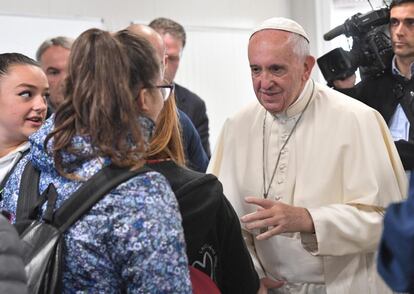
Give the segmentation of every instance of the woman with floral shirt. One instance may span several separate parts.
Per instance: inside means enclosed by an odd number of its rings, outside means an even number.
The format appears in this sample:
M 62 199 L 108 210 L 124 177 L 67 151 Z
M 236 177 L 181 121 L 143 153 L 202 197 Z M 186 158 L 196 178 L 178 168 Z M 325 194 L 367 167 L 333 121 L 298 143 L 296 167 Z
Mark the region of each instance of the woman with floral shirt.
M 83 33 L 75 42 L 72 48 L 64 93 L 65 99 L 54 115 L 30 139 L 31 149 L 29 154 L 19 163 L 5 188 L 3 207 L 15 214 L 21 175 L 27 160 L 31 160 L 34 166 L 41 171 L 39 189 L 41 194 L 51 182 L 55 185 L 58 195 L 56 206 L 60 207 L 80 185 L 105 166 L 111 164 L 122 167 L 139 168 L 144 162 L 142 157 L 146 149 L 145 134 L 152 132 L 145 127 L 149 119 L 156 119 L 158 113 L 152 113 L 151 118 L 143 118 L 140 107 L 149 101 L 162 105 L 160 62 L 155 56 L 152 47 L 144 40 L 139 40 L 141 47 L 133 66 L 120 42 L 110 33 L 97 29 L 92 29 Z M 63 277 L 63 293 L 191 293 L 182 227 L 176 199 L 164 177 L 155 171 L 136 176 L 118 186 L 98 202 L 64 234 L 65 250 Z

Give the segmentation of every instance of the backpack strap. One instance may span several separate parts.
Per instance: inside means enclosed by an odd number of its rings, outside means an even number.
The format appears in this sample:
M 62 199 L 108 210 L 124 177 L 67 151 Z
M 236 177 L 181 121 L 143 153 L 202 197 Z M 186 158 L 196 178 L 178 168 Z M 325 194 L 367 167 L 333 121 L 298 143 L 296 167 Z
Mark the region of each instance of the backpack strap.
M 23 171 L 21 179 L 19 193 L 16 210 L 16 222 L 23 220 L 32 219 L 34 212 L 37 208 L 40 195 L 38 187 L 39 183 L 40 173 L 37 169 L 34 168 L 31 161 L 28 161 Z
M 406 91 L 406 92 L 400 101 L 400 103 L 407 118 L 410 124 L 409 133 L 409 140 L 413 141 L 414 139 L 414 132 L 413 134 L 414 126 L 414 115 L 413 110 L 414 112 L 413 105 L 413 101 L 414 97 L 412 95 L 413 91 Z
M 113 189 L 122 183 L 137 175 L 151 171 L 152 171 L 149 167 L 144 166 L 137 170 L 133 171 L 126 168 L 121 168 L 110 165 L 105 167 L 102 169 L 88 180 L 65 201 L 60 208 L 55 211 L 53 222 L 56 227 L 62 232 L 66 231 L 73 224 L 84 214 L 92 208 L 96 203 Z
M 14 171 L 16 167 L 19 162 L 29 151 L 29 149 L 26 150 L 22 152 L 20 150 L 20 157 L 17 161 L 7 173 L 4 177 L 0 184 L 0 200 L 2 200 L 2 195 L 1 195 L 3 191 L 4 187 L 6 184 L 9 178 Z

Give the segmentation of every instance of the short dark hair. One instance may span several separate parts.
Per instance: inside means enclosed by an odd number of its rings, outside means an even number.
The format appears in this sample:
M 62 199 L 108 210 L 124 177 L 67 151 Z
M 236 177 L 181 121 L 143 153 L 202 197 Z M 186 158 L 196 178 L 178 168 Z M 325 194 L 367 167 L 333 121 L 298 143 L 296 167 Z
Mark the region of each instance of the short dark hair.
M 162 35 L 169 34 L 178 39 L 181 40 L 183 48 L 185 47 L 186 41 L 186 33 L 183 26 L 180 24 L 172 20 L 167 18 L 159 17 L 150 22 L 149 26 Z
M 414 3 L 414 0 L 393 0 L 391 3 L 389 9 L 390 7 L 390 11 L 393 7 L 397 6 L 407 3 Z
M 35 66 L 40 67 L 39 63 L 23 54 L 19 53 L 2 53 L 4 54 L 0 54 L 0 76 L 2 76 L 7 74 L 10 67 L 14 65 L 31 65 Z
M 53 46 L 59 46 L 69 50 L 71 50 L 72 45 L 74 41 L 74 40 L 68 37 L 62 36 L 56 36 L 58 37 L 51 38 L 44 41 L 39 47 L 36 53 L 36 60 L 40 62 L 41 57 L 47 49 Z

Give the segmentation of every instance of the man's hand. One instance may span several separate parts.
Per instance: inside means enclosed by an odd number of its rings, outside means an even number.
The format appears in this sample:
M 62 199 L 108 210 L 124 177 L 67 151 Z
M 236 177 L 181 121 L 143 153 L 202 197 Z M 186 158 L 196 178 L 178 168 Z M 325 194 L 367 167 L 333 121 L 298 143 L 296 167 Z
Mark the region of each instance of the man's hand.
M 255 197 L 246 197 L 245 201 L 250 204 L 255 204 L 260 206 L 256 212 L 248 214 L 242 217 L 241 216 L 241 221 L 246 224 L 246 229 L 256 229 L 272 227 L 265 232 L 255 237 L 259 240 L 267 239 L 275 235 L 286 232 L 293 232 L 314 233 L 314 225 L 310 214 L 305 208 L 288 205 L 277 201 Z
M 355 74 L 351 75 L 351 76 L 341 80 L 337 80 L 333 81 L 333 84 L 336 89 L 346 89 L 354 87 L 356 79 L 356 75 Z
M 283 287 L 282 286 L 286 283 L 283 281 L 276 281 L 271 279 L 267 277 L 260 279 L 260 287 L 257 293 L 258 294 L 268 294 L 268 289 L 277 288 Z

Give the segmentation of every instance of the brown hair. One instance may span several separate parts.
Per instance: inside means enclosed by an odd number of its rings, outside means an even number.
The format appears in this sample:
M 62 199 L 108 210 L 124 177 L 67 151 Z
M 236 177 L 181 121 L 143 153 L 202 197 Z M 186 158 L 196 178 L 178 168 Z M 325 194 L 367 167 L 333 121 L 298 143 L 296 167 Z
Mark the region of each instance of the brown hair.
M 149 23 L 149 26 L 162 35 L 169 34 L 182 42 L 182 47 L 184 48 L 186 44 L 186 33 L 183 26 L 180 24 L 171 19 L 166 18 L 162 17 L 160 17 L 153 20 Z
M 181 137 L 181 133 L 177 115 L 177 110 L 173 94 L 167 101 L 165 101 L 164 106 L 159 115 L 153 136 L 152 136 L 146 155 L 150 159 L 161 159 L 170 158 L 181 165 L 185 165 L 185 159 Z M 127 30 L 123 30 L 116 33 L 117 39 L 126 47 L 128 56 L 131 61 L 131 76 L 139 77 L 144 71 L 150 69 L 150 64 L 145 64 L 149 61 L 142 57 L 149 53 L 141 52 L 139 44 L 136 40 L 141 40 L 141 42 L 148 42 L 149 46 L 151 46 L 147 39 Z M 159 65 L 162 62 L 154 50 L 153 55 L 158 59 Z M 151 88 L 151 85 L 144 85 L 148 88 Z
M 407 3 L 414 3 L 414 0 L 393 0 L 391 3 L 389 8 L 390 10 L 396 6 L 397 6 Z
M 170 158 L 178 164 L 181 165 L 185 165 L 185 159 L 181 135 L 181 131 L 177 113 L 177 109 L 174 95 L 171 95 L 166 101 L 158 119 L 154 134 L 150 142 L 150 145 L 147 152 L 147 159 L 161 159 Z
M 68 66 L 68 74 L 64 91 L 65 100 L 57 110 L 55 116 L 55 128 L 47 137 L 45 143 L 45 149 L 49 140 L 53 137 L 53 154 L 56 168 L 60 174 L 69 178 L 77 178 L 72 174 L 74 169 L 85 161 L 98 156 L 108 156 L 116 166 L 137 168 L 142 165 L 145 148 L 145 143 L 141 133 L 141 127 L 138 121 L 139 113 L 137 107 L 136 100 L 132 94 L 141 89 L 143 85 L 155 80 L 159 71 L 158 62 L 149 54 L 144 57 L 153 64 L 154 71 L 138 77 L 131 83 L 130 61 L 123 45 L 113 36 L 108 32 L 98 29 L 90 29 L 81 34 L 76 40 L 73 45 Z M 86 154 L 72 145 L 72 139 L 77 135 L 83 135 L 87 137 L 93 148 L 93 154 Z M 76 156 L 76 161 L 72 163 L 62 162 L 62 151 Z M 149 53 L 153 50 L 146 42 L 140 45 Z
M 16 65 L 30 65 L 35 66 L 40 68 L 40 67 L 39 63 L 32 59 L 22 54 L 18 53 L 2 53 L 4 54 L 0 54 L 0 77 L 7 74 L 11 66 Z
M 121 30 L 115 34 L 115 38 L 124 46 L 126 52 L 125 53 L 129 60 L 130 75 L 129 79 L 130 83 L 130 87 L 135 93 L 138 84 L 142 88 L 154 88 L 154 82 L 157 76 L 153 73 L 160 73 L 161 62 L 153 47 L 149 41 L 142 37 L 127 30 Z

